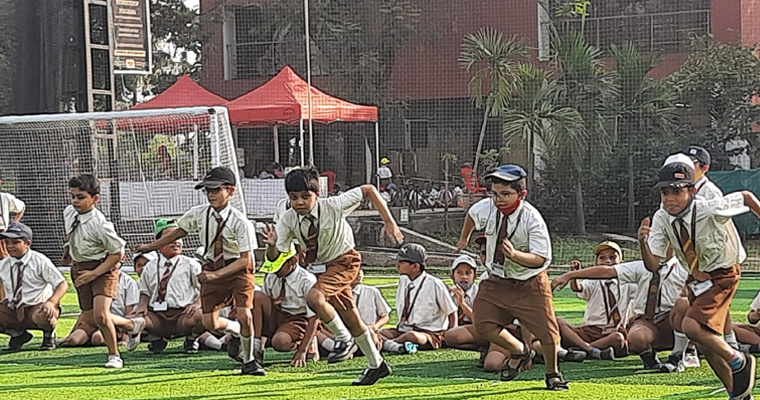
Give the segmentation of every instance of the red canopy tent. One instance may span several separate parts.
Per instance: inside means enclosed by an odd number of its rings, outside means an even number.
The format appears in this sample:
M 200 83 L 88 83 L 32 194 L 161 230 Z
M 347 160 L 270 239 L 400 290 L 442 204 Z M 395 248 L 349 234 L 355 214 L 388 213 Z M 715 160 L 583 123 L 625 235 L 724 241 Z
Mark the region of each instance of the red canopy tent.
M 191 79 L 188 75 L 184 75 L 179 79 L 170 87 L 150 100 L 131 107 L 132 110 L 174 108 L 203 106 L 218 106 L 226 104 L 227 100 L 207 90 Z
M 350 122 L 375 122 L 375 142 L 378 146 L 378 108 L 374 106 L 357 105 L 329 95 L 311 86 L 311 96 L 309 96 L 309 84 L 296 74 L 290 67 L 286 66 L 273 78 L 258 88 L 227 103 L 232 125 L 236 127 L 257 127 L 274 126 L 275 154 L 275 161 L 279 162 L 277 125 L 300 125 L 301 143 L 303 143 L 304 121 L 327 123 L 343 121 Z M 301 148 L 301 164 L 304 164 L 303 146 Z M 313 155 L 313 145 L 310 140 L 311 151 Z M 312 104 L 309 108 L 309 99 Z

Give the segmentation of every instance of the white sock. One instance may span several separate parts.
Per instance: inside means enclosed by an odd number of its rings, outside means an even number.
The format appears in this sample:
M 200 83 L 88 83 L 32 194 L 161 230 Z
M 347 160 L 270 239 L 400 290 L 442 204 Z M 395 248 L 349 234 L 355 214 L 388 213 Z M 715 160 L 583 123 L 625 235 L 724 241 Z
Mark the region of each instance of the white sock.
M 252 336 L 241 336 L 242 357 L 244 365 L 248 363 L 254 359 L 253 352 L 253 340 Z
M 725 335 L 724 340 L 731 346 L 735 348 L 738 347 L 738 343 L 735 332 L 732 330 L 729 334 Z
M 342 321 L 337 314 L 336 314 L 332 321 L 326 322 L 325 325 L 335 337 L 335 341 L 341 341 L 346 342 L 351 340 L 351 334 L 345 326 Z
M 237 321 L 230 320 L 226 320 L 227 324 L 227 326 L 224 330 L 224 332 L 230 334 L 235 337 L 240 337 L 241 327 L 239 322 Z
M 399 343 L 394 340 L 385 340 L 382 345 L 382 350 L 388 352 L 397 352 L 401 349 L 403 345 Z
M 675 353 L 675 352 L 679 351 L 683 354 L 685 354 L 686 349 L 688 345 L 689 341 L 688 337 L 684 334 L 680 332 L 674 331 L 674 346 L 671 354 Z
M 222 342 L 217 338 L 213 335 L 209 335 L 205 338 L 204 343 L 204 345 L 209 348 L 215 350 L 221 350 L 222 346 Z
M 382 356 L 376 347 L 368 328 L 364 333 L 354 338 L 356 344 L 360 348 L 367 359 L 369 368 L 373 369 L 379 367 L 383 360 Z
M 255 338 L 254 336 L 253 342 L 254 350 L 260 351 L 263 350 L 261 338 Z
M 334 348 L 335 343 L 334 339 L 327 337 L 329 338 L 325 338 L 321 344 L 321 345 L 324 349 L 328 351 L 332 351 Z
M 558 353 L 557 353 L 559 358 L 563 358 L 567 355 L 568 351 L 560 346 L 558 346 Z

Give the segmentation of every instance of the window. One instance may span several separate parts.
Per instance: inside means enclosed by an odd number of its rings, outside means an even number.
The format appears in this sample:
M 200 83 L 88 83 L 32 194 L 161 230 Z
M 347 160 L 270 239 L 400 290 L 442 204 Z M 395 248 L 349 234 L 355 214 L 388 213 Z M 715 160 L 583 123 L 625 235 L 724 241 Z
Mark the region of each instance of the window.
M 416 150 L 428 147 L 428 120 L 413 120 L 405 120 L 405 141 L 404 145 L 406 150 Z

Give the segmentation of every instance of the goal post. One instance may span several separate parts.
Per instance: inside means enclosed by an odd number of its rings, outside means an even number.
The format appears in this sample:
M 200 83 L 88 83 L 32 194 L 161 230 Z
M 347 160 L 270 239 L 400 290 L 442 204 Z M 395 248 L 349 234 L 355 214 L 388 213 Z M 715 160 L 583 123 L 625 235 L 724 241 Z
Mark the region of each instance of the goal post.
M 33 228 L 35 235 L 33 247 L 55 260 L 60 257 L 64 237 L 63 210 L 69 203 L 67 180 L 79 174 L 91 173 L 101 181 L 101 196 L 98 207 L 115 225 L 118 233 L 130 244 L 152 240 L 153 224 L 159 218 L 177 218 L 193 206 L 206 203 L 205 195 L 193 188 L 210 168 L 217 166 L 229 167 L 235 174 L 238 186 L 231 201 L 232 206 L 247 214 L 230 123 L 227 109 L 223 107 L 195 107 L 187 108 L 91 113 L 51 114 L 47 115 L 0 117 L 0 169 L 3 179 L 1 190 L 12 193 L 25 202 L 27 206 L 23 221 Z M 192 235 L 185 240 L 185 248 L 189 250 L 199 245 L 197 235 Z

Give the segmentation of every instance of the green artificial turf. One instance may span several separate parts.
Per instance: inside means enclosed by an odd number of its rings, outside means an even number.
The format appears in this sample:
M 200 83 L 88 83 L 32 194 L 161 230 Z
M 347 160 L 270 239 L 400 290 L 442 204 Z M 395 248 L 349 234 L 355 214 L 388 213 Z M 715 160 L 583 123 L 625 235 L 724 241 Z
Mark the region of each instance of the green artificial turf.
M 372 387 L 352 387 L 349 382 L 359 375 L 366 361 L 362 358 L 330 366 L 323 361 L 311 364 L 303 370 L 288 367 L 291 354 L 279 354 L 267 349 L 266 366 L 270 376 L 264 378 L 239 376 L 236 364 L 221 353 L 205 352 L 195 355 L 182 354 L 180 340 L 173 341 L 162 356 L 147 356 L 145 344 L 132 353 L 123 352 L 126 368 L 118 371 L 106 370 L 101 366 L 105 361 L 105 348 L 60 349 L 49 352 L 35 351 L 40 342 L 39 332 L 35 332 L 35 340 L 26 345 L 22 353 L 0 355 L 0 399 L 164 399 L 409 399 L 624 399 L 670 399 L 727 398 L 725 393 L 711 394 L 721 386 L 704 361 L 700 369 L 688 369 L 685 373 L 666 375 L 641 371 L 639 359 L 634 356 L 618 361 L 591 361 L 580 364 L 562 363 L 561 368 L 566 378 L 572 381 L 570 392 L 551 393 L 544 390 L 542 365 L 522 374 L 516 382 L 500 383 L 494 374 L 485 373 L 475 368 L 478 353 L 448 350 L 421 352 L 414 355 L 387 357 L 395 373 Z M 743 280 L 732 307 L 732 315 L 735 321 L 744 323 L 750 302 L 760 287 L 760 280 Z M 584 305 L 567 289 L 556 294 L 555 301 L 558 314 L 573 323 L 581 321 Z M 76 296 L 72 289 L 63 300 L 63 313 L 77 313 Z M 62 318 L 57 330 L 60 339 L 68 332 L 77 317 L 71 315 Z M 395 278 L 366 278 L 365 283 L 372 285 L 394 284 Z M 394 302 L 395 286 L 381 289 L 392 306 Z M 7 339 L 3 336 L 0 345 L 4 345 Z M 390 322 L 395 323 L 395 311 Z

